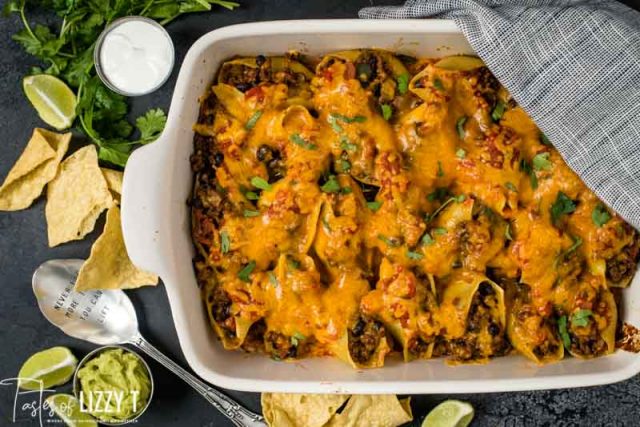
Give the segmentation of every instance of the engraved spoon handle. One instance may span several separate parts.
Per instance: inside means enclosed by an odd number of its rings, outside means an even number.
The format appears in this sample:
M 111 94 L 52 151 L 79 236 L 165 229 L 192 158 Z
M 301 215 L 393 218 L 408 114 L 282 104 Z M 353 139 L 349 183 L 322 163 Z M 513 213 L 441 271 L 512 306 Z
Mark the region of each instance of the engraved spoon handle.
M 190 385 L 204 397 L 217 409 L 231 420 L 234 425 L 241 427 L 262 427 L 266 426 L 263 417 L 250 411 L 235 401 L 198 379 L 167 357 L 148 342 L 140 334 L 136 334 L 129 342 L 160 363 Z

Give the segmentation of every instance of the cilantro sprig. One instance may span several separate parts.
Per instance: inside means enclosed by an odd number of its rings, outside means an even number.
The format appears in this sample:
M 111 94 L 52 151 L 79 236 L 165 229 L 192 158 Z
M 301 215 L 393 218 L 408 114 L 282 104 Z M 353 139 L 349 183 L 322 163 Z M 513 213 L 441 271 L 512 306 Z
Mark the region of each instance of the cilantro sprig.
M 111 2 L 88 0 L 60 1 L 42 1 L 8 0 L 3 7 L 3 15 L 17 14 L 24 28 L 13 35 L 13 39 L 22 46 L 27 53 L 37 58 L 40 64 L 30 69 L 30 74 L 50 74 L 60 78 L 75 91 L 78 103 L 76 125 L 98 148 L 99 159 L 117 166 L 124 166 L 130 154 L 137 145 L 149 143 L 160 135 L 166 122 L 166 116 L 161 109 L 152 109 L 136 119 L 134 128 L 127 119 L 129 108 L 125 98 L 109 90 L 97 77 L 93 58 L 96 40 L 105 27 L 118 18 L 133 15 L 142 16 L 154 19 L 165 25 L 184 13 L 209 11 L 214 4 L 232 10 L 239 4 L 224 0 L 120 0 Z M 30 9 L 34 10 L 38 16 L 49 15 L 60 18 L 57 28 L 35 23 L 27 15 L 27 2 Z

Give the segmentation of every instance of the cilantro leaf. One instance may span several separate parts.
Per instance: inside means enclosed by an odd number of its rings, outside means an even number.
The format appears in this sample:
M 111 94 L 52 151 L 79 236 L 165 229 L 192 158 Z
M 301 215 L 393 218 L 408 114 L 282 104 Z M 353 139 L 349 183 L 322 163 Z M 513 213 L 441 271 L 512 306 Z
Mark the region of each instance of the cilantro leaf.
M 537 189 L 538 185 L 537 175 L 536 175 L 535 171 L 532 166 L 527 160 L 523 158 L 520 162 L 520 170 L 529 176 L 530 180 L 530 184 L 533 190 Z
M 269 271 L 267 274 L 269 280 L 274 287 L 279 287 L 279 282 L 276 276 L 273 272 Z
M 382 205 L 382 202 L 378 201 L 373 201 L 371 202 L 367 202 L 367 206 L 371 211 L 375 212 L 379 210 Z
M 321 186 L 321 191 L 328 193 L 336 193 L 340 191 L 340 186 L 335 176 L 336 175 L 330 175 L 326 182 Z
M 600 228 L 606 224 L 611 218 L 611 214 L 607 210 L 606 206 L 600 203 L 601 204 L 596 205 L 592 212 L 591 218 L 593 222 L 596 226 Z
M 580 309 L 572 314 L 571 319 L 571 325 L 579 327 L 584 327 L 588 325 L 589 321 L 589 317 L 593 317 L 593 311 L 586 309 Z
M 563 214 L 564 215 L 569 214 L 574 212 L 576 208 L 575 204 L 566 194 L 559 190 L 555 201 L 551 207 L 550 212 L 553 224 L 556 225 Z
M 459 148 L 456 152 L 455 154 L 457 158 L 462 159 L 464 159 L 466 156 L 466 152 L 463 148 Z
M 241 280 L 245 282 L 251 282 L 251 280 L 250 276 L 256 266 L 256 262 L 255 261 L 251 261 L 247 264 L 237 273 L 237 277 Z
M 408 90 L 409 79 L 409 75 L 406 73 L 400 75 L 396 78 L 398 86 L 398 92 L 401 94 L 405 94 Z
M 290 136 L 290 141 L 297 145 L 309 150 L 316 150 L 317 146 L 316 145 L 312 143 L 307 141 L 302 137 L 299 134 L 295 133 Z
M 442 82 L 438 77 L 434 78 L 433 84 L 434 88 L 441 92 L 445 92 L 445 88 Z
M 491 117 L 495 122 L 499 122 L 500 120 L 503 116 L 506 108 L 506 104 L 502 101 L 498 101 L 491 113 Z
M 272 190 L 272 186 L 263 178 L 257 176 L 253 176 L 250 181 L 252 185 L 256 188 L 266 191 Z
M 260 215 L 260 212 L 255 210 L 250 210 L 246 209 L 243 211 L 243 215 L 245 218 L 256 217 Z
M 262 111 L 258 110 L 259 111 L 254 112 L 245 125 L 245 130 L 249 130 L 253 129 L 258 121 L 262 115 Z
M 567 328 L 567 317 L 568 316 L 564 315 L 558 319 L 558 331 L 562 339 L 563 344 L 566 349 L 569 350 L 571 346 L 571 341 Z
M 407 251 L 407 257 L 413 260 L 420 260 L 424 258 L 424 256 L 422 253 L 411 251 Z
M 465 116 L 461 116 L 456 122 L 456 129 L 459 139 L 463 140 L 465 136 L 465 125 L 468 118 Z
M 550 154 L 547 152 L 541 153 L 535 155 L 532 160 L 532 163 L 534 170 L 539 171 L 544 170 L 548 170 L 551 168 L 552 164 L 549 159 Z
M 221 250 L 222 254 L 225 254 L 229 252 L 230 248 L 230 240 L 229 236 L 227 232 L 223 230 L 223 231 L 220 232 L 220 238 Z
M 157 108 L 148 110 L 145 114 L 136 119 L 136 126 L 140 132 L 140 143 L 148 143 L 158 138 L 163 130 L 167 120 L 167 117 L 162 109 Z
M 393 112 L 392 107 L 388 104 L 381 104 L 380 108 L 384 119 L 388 121 L 392 116 Z
M 391 247 L 396 247 L 400 246 L 400 241 L 399 243 L 398 239 L 392 237 L 392 238 L 387 237 L 381 234 L 378 234 L 378 239 L 382 241 L 386 244 Z

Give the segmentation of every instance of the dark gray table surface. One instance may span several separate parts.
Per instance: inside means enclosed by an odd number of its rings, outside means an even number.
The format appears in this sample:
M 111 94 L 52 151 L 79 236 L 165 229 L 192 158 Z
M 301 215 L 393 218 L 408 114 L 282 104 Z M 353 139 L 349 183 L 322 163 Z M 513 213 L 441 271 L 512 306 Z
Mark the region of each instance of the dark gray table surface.
M 102 229 L 102 219 L 90 237 L 80 242 L 69 243 L 52 249 L 47 246 L 44 213 L 44 200 L 40 199 L 28 210 L 10 213 L 0 212 L 0 380 L 15 376 L 24 360 L 37 351 L 53 346 L 62 345 L 71 348 L 79 358 L 95 347 L 68 337 L 47 322 L 40 314 L 31 290 L 30 279 L 33 271 L 40 263 L 53 258 L 83 258 L 88 256 L 90 246 Z M 582 425 L 640 425 L 640 376 L 621 383 L 597 387 L 548 391 L 464 395 L 455 396 L 433 395 L 413 396 L 414 425 L 418 425 L 429 410 L 444 399 L 456 397 L 471 402 L 476 410 L 475 426 Z M 208 31 L 235 23 L 281 19 L 322 18 L 354 18 L 360 6 L 403 3 L 397 0 L 240 0 L 244 6 L 233 12 L 217 9 L 213 12 L 182 17 L 167 27 L 176 45 L 177 65 L 169 82 L 156 93 L 132 101 L 134 114 L 153 106 L 168 107 L 179 65 L 190 45 Z M 19 30 L 18 17 L 0 19 L 0 180 L 4 177 L 22 150 L 34 127 L 43 125 L 22 93 L 21 78 L 35 61 L 11 40 L 10 35 Z M 195 392 L 158 364 L 150 361 L 156 383 L 156 393 L 150 408 L 137 424 L 143 426 L 228 426 L 232 425 Z M 161 284 L 155 288 L 145 288 L 129 292 L 138 312 L 143 335 L 185 367 L 186 363 L 180 349 L 164 288 Z M 0 386 L 0 425 L 11 425 L 15 388 L 11 386 Z M 260 411 L 258 393 L 227 392 L 255 411 Z M 36 420 L 21 416 L 18 425 L 37 425 Z M 34 19 L 43 20 L 47 17 L 30 14 Z M 69 386 L 56 389 L 69 392 Z

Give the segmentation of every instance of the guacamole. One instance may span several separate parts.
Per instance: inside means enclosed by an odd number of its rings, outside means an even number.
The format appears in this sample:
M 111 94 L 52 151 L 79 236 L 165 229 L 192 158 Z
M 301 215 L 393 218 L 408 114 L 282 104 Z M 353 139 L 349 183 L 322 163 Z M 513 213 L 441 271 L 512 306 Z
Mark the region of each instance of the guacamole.
M 102 352 L 96 357 L 88 361 L 77 373 L 80 385 L 79 398 L 84 409 L 100 420 L 108 422 L 119 422 L 132 419 L 145 408 L 150 397 L 151 389 L 151 381 L 146 367 L 138 356 L 128 351 L 121 349 L 112 349 Z

